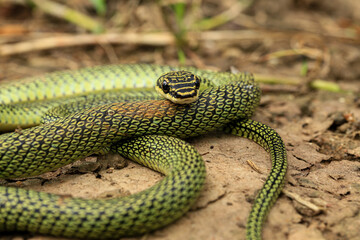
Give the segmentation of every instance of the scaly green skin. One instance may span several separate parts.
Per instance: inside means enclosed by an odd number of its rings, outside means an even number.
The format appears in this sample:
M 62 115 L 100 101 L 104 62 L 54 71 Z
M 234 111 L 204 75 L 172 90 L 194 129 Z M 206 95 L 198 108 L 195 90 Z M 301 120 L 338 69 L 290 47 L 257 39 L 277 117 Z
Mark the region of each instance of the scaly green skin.
M 247 224 L 246 239 L 261 239 L 261 234 L 262 226 L 270 209 L 278 197 L 284 184 L 287 166 L 287 159 L 286 150 L 282 140 L 278 133 L 271 128 L 261 123 L 248 119 L 231 123 L 226 126 L 224 130 L 227 132 L 250 139 L 257 143 L 270 153 L 272 162 L 272 166 L 271 171 L 266 181 L 254 202 Z
M 0 132 L 7 132 L 19 127 L 26 128 L 38 125 L 41 123 L 51 120 L 53 118 L 58 118 L 70 112 L 73 112 L 84 109 L 89 107 L 98 106 L 114 102 L 122 102 L 137 101 L 155 99 L 161 99 L 161 97 L 155 92 L 153 88 L 141 88 L 141 90 L 137 89 L 122 89 L 110 91 L 100 92 L 72 97 L 61 98 L 37 101 L 33 102 L 23 102 L 12 104 L 0 104 Z M 64 105 L 70 105 L 65 108 Z
M 0 132 L 7 132 L 20 126 L 24 128 L 38 125 L 41 121 L 43 115 L 55 106 L 63 105 L 64 103 L 77 101 L 92 102 L 94 98 L 105 100 L 110 99 L 114 102 L 117 96 L 118 101 L 125 101 L 120 92 L 126 91 L 126 98 L 137 99 L 144 100 L 149 99 L 160 98 L 154 96 L 154 86 L 159 76 L 166 72 L 172 71 L 183 70 L 190 71 L 195 74 L 201 76 L 201 84 L 202 88 L 206 88 L 210 86 L 219 86 L 240 79 L 251 78 L 250 74 L 234 74 L 223 72 L 217 72 L 206 70 L 201 70 L 191 67 L 175 67 L 144 64 L 127 64 L 123 65 L 112 65 L 88 68 L 84 68 L 77 71 L 61 71 L 48 74 L 38 77 L 33 77 L 6 83 L 0 83 Z M 142 97 L 139 92 L 133 90 L 138 88 L 152 88 L 152 96 Z
M 131 88 L 145 88 L 154 87 L 159 76 L 166 72 L 182 70 L 189 71 L 204 78 L 201 84 L 205 84 L 206 79 L 211 78 L 211 82 L 214 86 L 218 86 L 236 79 L 238 75 L 224 72 L 216 72 L 208 70 L 202 70 L 192 67 L 181 67 L 163 66 L 147 64 L 125 64 L 123 65 L 114 65 L 100 66 L 85 68 L 75 71 L 61 71 L 52 73 L 37 77 L 33 77 L 2 84 L 0 91 L 0 104 L 9 104 L 22 102 L 37 101 L 47 99 L 52 99 L 60 97 L 73 96 L 97 91 L 118 89 Z M 247 74 L 240 74 L 244 76 Z
M 264 125 L 249 120 L 259 102 L 260 91 L 250 75 L 237 75 L 194 70 L 200 72 L 201 77 L 219 87 L 209 88 L 204 91 L 196 102 L 186 105 L 176 105 L 168 101 L 153 101 L 118 103 L 110 103 L 79 111 L 65 113 L 63 118 L 55 120 L 50 113 L 50 122 L 39 126 L 0 136 L 0 178 L 12 178 L 37 175 L 57 168 L 106 148 L 117 149 L 121 154 L 151 166 L 156 170 L 166 173 L 157 157 L 149 153 L 149 158 L 144 160 L 141 145 L 145 141 L 142 136 L 155 134 L 184 138 L 199 135 L 228 125 L 227 130 L 237 135 L 250 138 L 270 151 L 273 163 L 272 172 L 256 200 L 247 224 L 247 239 L 260 239 L 262 226 L 268 211 L 280 192 L 286 171 L 286 152 L 281 139 L 276 132 Z M 194 162 L 190 160 L 189 165 L 191 184 L 184 184 L 170 173 L 165 188 L 155 186 L 144 193 L 149 199 L 134 195 L 124 199 L 102 200 L 84 200 L 60 197 L 43 193 L 3 187 L 0 190 L 0 230 L 23 230 L 58 236 L 85 238 L 116 238 L 144 233 L 165 225 L 179 217 L 187 210 L 198 194 L 202 184 L 203 170 L 196 167 Z M 115 66 L 103 68 L 89 69 L 71 73 L 50 75 L 50 82 L 60 83 L 80 82 L 77 77 L 102 81 L 102 77 L 114 71 Z M 182 158 L 196 158 L 192 150 L 187 149 L 184 145 L 166 145 L 167 140 L 154 139 L 160 147 L 154 152 L 171 150 L 170 156 L 180 155 L 185 151 L 189 156 L 175 158 L 173 162 L 180 162 Z M 128 74 L 132 66 L 139 73 L 143 67 L 146 76 L 152 70 L 157 73 L 168 67 L 158 67 L 151 65 L 126 65 L 117 67 Z M 32 84 L 17 88 L 21 93 L 17 99 L 3 98 L 12 103 L 3 107 L 16 106 L 15 102 L 23 100 L 25 92 L 41 83 Z M 126 144 L 113 145 L 129 138 L 135 143 L 126 149 Z M 179 209 L 164 220 L 174 206 L 180 206 L 184 210 Z M 14 92 L 13 86 L 1 88 L 6 92 Z M 75 105 L 79 103 L 65 101 L 65 106 Z M 131 210 L 121 216 L 116 213 Z M 157 218 L 157 212 L 166 216 Z M 154 212 L 152 207 L 148 208 L 149 205 L 158 207 Z M 59 216 L 55 223 L 53 219 L 54 216 Z M 55 104 L 60 112 L 62 107 Z M 102 85 L 93 82 L 92 86 Z M 185 190 L 186 185 L 190 185 L 189 189 Z M 79 105 L 85 104 L 82 99 Z
M 66 237 L 93 239 L 112 239 L 124 236 L 139 235 L 164 226 L 178 218 L 188 210 L 199 194 L 205 180 L 205 167 L 202 158 L 193 147 L 181 140 L 175 138 L 162 136 L 143 136 L 119 143 L 112 148 L 125 156 L 167 175 L 160 183 L 142 192 L 127 197 L 105 200 L 88 200 L 64 197 L 52 194 L 38 192 L 15 188 L 0 187 L 0 229 L 10 231 L 27 231 Z M 164 197 L 164 193 L 171 193 L 170 197 Z M 175 201 L 171 196 L 176 197 Z

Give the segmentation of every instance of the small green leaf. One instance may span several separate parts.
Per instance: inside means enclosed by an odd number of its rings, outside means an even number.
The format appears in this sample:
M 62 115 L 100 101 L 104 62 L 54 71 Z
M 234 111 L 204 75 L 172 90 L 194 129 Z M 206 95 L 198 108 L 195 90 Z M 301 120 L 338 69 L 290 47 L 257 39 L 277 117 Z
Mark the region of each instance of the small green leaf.
M 94 7 L 96 11 L 99 16 L 105 16 L 106 12 L 106 4 L 105 0 L 90 0 L 90 1 Z
M 186 7 L 186 3 L 182 2 L 180 2 L 178 3 L 172 4 L 171 7 L 173 10 L 175 14 L 177 24 L 182 25 L 183 23 L 184 18 L 185 14 Z
M 184 51 L 182 49 L 178 48 L 177 54 L 178 52 L 178 58 L 180 65 L 185 65 L 186 61 L 186 57 Z
M 307 76 L 308 70 L 308 61 L 304 60 L 302 63 L 300 75 L 304 77 Z

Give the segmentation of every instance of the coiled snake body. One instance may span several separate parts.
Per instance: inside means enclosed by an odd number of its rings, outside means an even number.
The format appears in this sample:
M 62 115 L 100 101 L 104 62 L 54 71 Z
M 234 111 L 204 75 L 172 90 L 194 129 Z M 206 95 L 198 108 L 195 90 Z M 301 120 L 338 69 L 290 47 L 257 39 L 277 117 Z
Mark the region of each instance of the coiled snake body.
M 2 84 L 0 91 L 0 128 L 7 129 L 17 125 L 29 126 L 38 124 L 42 116 L 45 123 L 28 129 L 0 135 L 0 178 L 13 178 L 37 175 L 57 168 L 105 149 L 110 149 L 166 175 L 163 181 L 145 191 L 128 197 L 104 200 L 87 200 L 60 196 L 15 188 L 0 187 L 0 231 L 26 231 L 57 236 L 84 238 L 115 238 L 142 234 L 166 225 L 178 218 L 186 212 L 199 194 L 205 180 L 205 168 L 201 158 L 194 148 L 177 138 L 185 138 L 195 136 L 219 129 L 252 139 L 271 153 L 272 169 L 270 174 L 254 203 L 247 225 L 247 239 L 260 239 L 262 226 L 268 212 L 282 188 L 286 171 L 286 153 L 282 140 L 276 132 L 267 126 L 249 119 L 259 103 L 260 91 L 249 74 L 241 74 L 219 73 L 191 68 L 177 68 L 140 64 L 134 65 L 117 65 L 50 74 L 40 79 L 35 78 L 18 83 Z M 186 70 L 200 76 L 201 84 L 206 87 L 195 102 L 183 105 L 175 104 L 167 100 L 150 100 L 158 97 L 149 89 L 136 90 L 128 89 L 134 87 L 150 87 L 162 73 L 177 70 Z M 126 90 L 117 91 L 113 89 L 121 88 Z M 74 99 L 68 95 L 75 95 Z

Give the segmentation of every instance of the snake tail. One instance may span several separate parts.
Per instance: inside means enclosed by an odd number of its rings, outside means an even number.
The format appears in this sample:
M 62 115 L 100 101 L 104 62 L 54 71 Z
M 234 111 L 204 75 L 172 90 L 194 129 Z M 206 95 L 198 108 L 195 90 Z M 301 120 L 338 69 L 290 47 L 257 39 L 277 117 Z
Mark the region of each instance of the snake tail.
M 164 226 L 177 219 L 187 212 L 198 196 L 203 186 L 205 179 L 205 166 L 200 154 L 189 144 L 176 138 L 161 136 L 149 135 L 134 138 L 130 140 L 122 141 L 111 148 L 125 156 L 166 175 L 164 179 L 152 187 L 136 194 L 120 198 L 108 199 L 92 199 L 88 200 L 68 197 L 22 189 L 9 187 L 0 187 L 0 231 L 21 231 L 73 238 L 100 239 L 113 239 L 128 236 L 140 235 Z M 168 151 L 163 151 L 164 147 Z
M 257 143 L 270 153 L 272 164 L 270 173 L 262 188 L 256 197 L 246 225 L 246 240 L 261 240 L 261 233 L 262 227 L 266 219 L 268 213 L 278 197 L 283 187 L 287 168 L 287 156 L 284 144 L 279 134 L 274 130 L 268 126 L 250 119 L 244 119 L 239 121 L 236 121 L 226 126 L 224 130 L 229 133 L 250 139 Z

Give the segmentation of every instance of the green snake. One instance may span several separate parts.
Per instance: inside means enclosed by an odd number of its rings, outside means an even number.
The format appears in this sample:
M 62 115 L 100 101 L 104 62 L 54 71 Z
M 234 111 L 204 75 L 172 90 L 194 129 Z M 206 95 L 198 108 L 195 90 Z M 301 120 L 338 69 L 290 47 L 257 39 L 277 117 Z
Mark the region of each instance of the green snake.
M 267 214 L 281 191 L 287 168 L 286 151 L 280 136 L 270 127 L 250 119 L 260 100 L 260 91 L 251 74 L 235 74 L 202 70 L 190 67 L 175 67 L 140 64 L 103 66 L 48 74 L 42 77 L 26 79 L 0 85 L 0 129 L 7 130 L 20 126 L 30 128 L 0 135 L 0 177 L 4 179 L 32 176 L 53 170 L 82 158 L 105 150 L 118 153 L 166 175 L 162 181 L 145 191 L 122 198 L 90 200 L 66 197 L 16 188 L 0 187 L 0 231 L 26 231 L 36 233 L 75 238 L 98 239 L 109 239 L 140 235 L 165 226 L 182 216 L 195 201 L 201 190 L 205 179 L 205 168 L 201 157 L 193 147 L 178 138 L 186 138 L 196 136 L 218 129 L 254 140 L 271 154 L 272 166 L 270 174 L 255 200 L 248 219 L 246 235 L 247 239 L 261 239 L 261 230 Z M 195 90 L 185 90 L 184 85 L 173 84 L 165 73 L 182 70 L 193 74 L 174 73 L 195 85 Z M 161 80 L 157 88 L 168 98 L 192 99 L 179 102 L 184 104 L 176 104 L 160 98 L 154 91 L 155 80 L 161 75 Z M 170 87 L 183 89 L 173 93 Z

